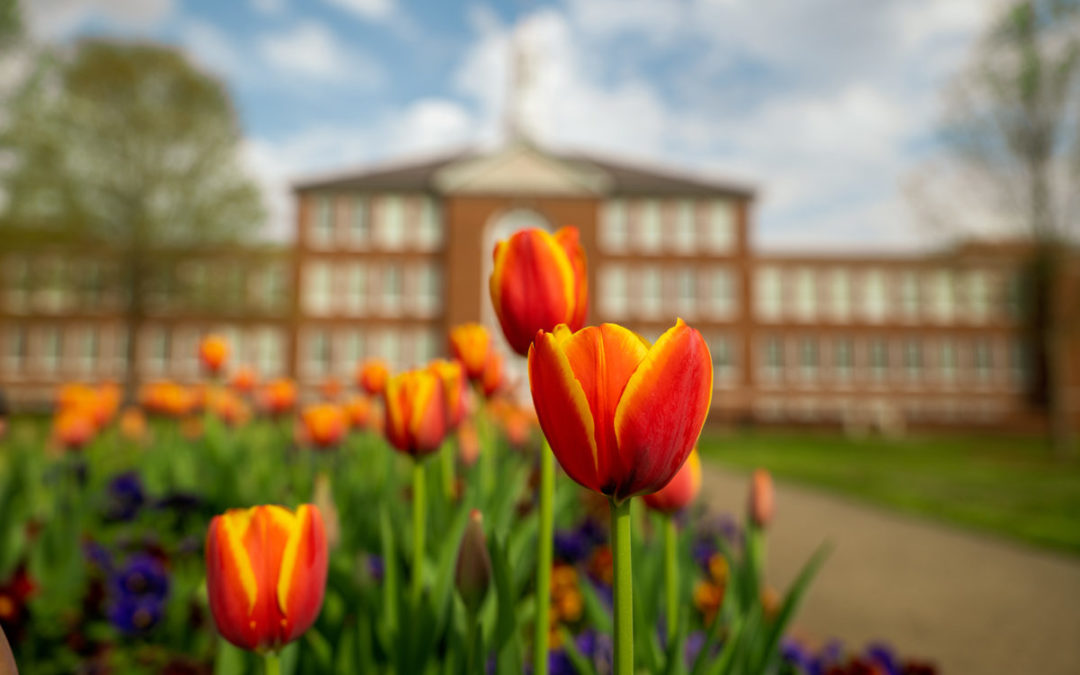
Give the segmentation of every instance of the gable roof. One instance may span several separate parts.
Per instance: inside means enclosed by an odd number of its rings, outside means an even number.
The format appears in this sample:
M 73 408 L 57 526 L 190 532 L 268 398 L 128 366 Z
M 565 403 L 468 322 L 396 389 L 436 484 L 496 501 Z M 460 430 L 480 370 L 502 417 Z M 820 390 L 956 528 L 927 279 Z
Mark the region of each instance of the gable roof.
M 726 196 L 740 198 L 752 198 L 755 192 L 753 187 L 738 182 L 717 180 L 675 169 L 582 153 L 553 152 L 545 149 L 538 152 L 569 166 L 577 166 L 584 172 L 601 172 L 609 178 L 607 193 L 614 195 L 685 196 Z M 294 190 L 300 192 L 314 190 L 367 190 L 440 191 L 436 178 L 439 171 L 459 162 L 466 162 L 496 155 L 506 149 L 490 152 L 480 152 L 473 150 L 460 150 L 428 158 L 374 165 L 356 170 L 300 180 L 293 185 Z

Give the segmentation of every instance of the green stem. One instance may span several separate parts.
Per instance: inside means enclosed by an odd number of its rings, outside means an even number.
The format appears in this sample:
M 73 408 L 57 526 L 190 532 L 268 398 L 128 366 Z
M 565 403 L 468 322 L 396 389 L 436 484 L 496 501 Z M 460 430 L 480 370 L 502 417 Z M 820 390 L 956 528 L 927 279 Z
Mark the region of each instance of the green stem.
M 534 630 L 534 675 L 548 675 L 548 657 L 550 602 L 550 581 L 553 553 L 554 519 L 554 456 L 545 438 L 541 451 L 540 466 L 539 523 L 538 540 L 536 606 Z
M 468 611 L 467 614 L 467 643 L 466 672 L 469 675 L 474 675 L 478 670 L 478 658 L 480 649 L 478 644 L 479 636 L 479 618 L 476 612 Z
M 632 675 L 634 667 L 633 620 L 633 596 L 632 573 L 630 499 L 626 499 L 620 503 L 611 500 L 611 526 L 614 563 L 614 675 Z
M 446 441 L 440 451 L 440 455 L 443 487 L 444 495 L 448 503 L 452 503 L 454 492 L 454 455 L 455 445 L 450 441 Z
M 423 585 L 423 573 L 426 507 L 425 491 L 426 485 L 423 462 L 419 460 L 414 460 L 413 465 L 413 555 L 412 578 L 412 597 L 415 606 L 419 607 Z
M 490 496 L 494 488 L 495 468 L 495 443 L 485 401 L 480 391 L 480 404 L 476 419 L 480 432 L 481 449 L 479 461 L 480 465 L 480 485 L 482 498 L 486 501 Z
M 679 584 L 677 558 L 677 533 L 673 517 L 664 516 L 665 558 L 665 578 L 667 609 L 666 620 L 668 645 L 672 644 L 676 638 L 679 614 L 678 589 Z
M 265 675 L 280 675 L 281 670 L 280 665 L 280 658 L 277 652 L 273 651 L 269 651 L 264 654 L 265 671 Z

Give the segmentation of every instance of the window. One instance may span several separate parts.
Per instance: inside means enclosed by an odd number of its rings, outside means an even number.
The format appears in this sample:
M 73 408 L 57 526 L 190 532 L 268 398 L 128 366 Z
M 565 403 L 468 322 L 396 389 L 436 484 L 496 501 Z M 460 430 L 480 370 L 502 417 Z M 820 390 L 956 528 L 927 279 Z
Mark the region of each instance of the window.
M 931 283 L 931 300 L 933 304 L 935 318 L 940 322 L 945 323 L 952 322 L 955 304 L 953 276 L 949 270 L 940 270 L 934 273 Z
M 814 320 L 816 313 L 816 287 L 814 271 L 807 267 L 801 267 L 795 273 L 795 313 L 799 320 L 808 322 Z
M 655 200 L 650 199 L 640 202 L 638 207 L 640 215 L 639 246 L 642 251 L 648 253 L 655 253 L 660 251 L 662 243 L 662 223 L 659 203 Z
M 850 381 L 854 364 L 854 354 L 852 341 L 847 338 L 839 338 L 834 341 L 833 360 L 833 364 L 835 371 L 836 379 L 843 382 Z
M 331 311 L 333 293 L 331 268 L 329 263 L 322 261 L 308 262 L 303 269 L 303 290 L 304 306 L 307 312 L 314 315 L 328 315 Z
M 82 263 L 82 290 L 87 308 L 93 310 L 99 309 L 104 297 L 104 275 L 101 262 L 96 260 L 87 260 Z
M 11 324 L 7 327 L 5 343 L 5 361 L 4 368 L 8 374 L 18 374 L 24 372 L 27 362 L 29 342 L 27 338 L 27 331 L 25 326 L 20 324 Z
M 708 280 L 709 286 L 707 295 L 708 309 L 714 318 L 730 318 L 734 315 L 736 304 L 734 276 L 730 269 L 723 267 L 713 267 L 708 273 Z
M 113 333 L 112 373 L 118 377 L 126 374 L 128 370 L 132 365 L 128 359 L 128 351 L 130 339 L 130 335 L 126 327 L 115 327 Z
M 627 210 L 625 202 L 619 198 L 605 203 L 603 210 L 600 241 L 603 248 L 610 252 L 622 252 L 627 249 L 628 239 L 628 227 Z
M 953 383 L 956 377 L 957 361 L 957 355 L 954 343 L 950 340 L 943 340 L 940 346 L 939 362 L 941 379 L 944 383 L 949 384 Z
M 709 337 L 708 342 L 714 369 L 714 388 L 730 386 L 735 378 L 735 362 L 734 351 L 731 338 L 721 334 L 714 334 Z
M 441 287 L 441 270 L 439 264 L 435 262 L 427 262 L 419 265 L 416 269 L 415 309 L 418 314 L 428 316 L 438 313 L 442 306 Z
M 923 359 L 922 346 L 920 341 L 916 339 L 907 339 L 904 344 L 904 365 L 909 381 L 916 382 L 921 378 L 923 365 Z
M 629 301 L 628 292 L 628 278 L 625 266 L 609 263 L 603 267 L 600 276 L 600 295 L 601 311 L 607 319 L 623 319 L 627 314 Z
M 375 345 L 375 352 L 374 356 L 384 359 L 392 371 L 401 369 L 403 367 L 402 360 L 402 351 L 401 349 L 402 337 L 396 330 L 388 329 L 376 334 Z
M 1009 344 L 1009 359 L 1010 379 L 1014 387 L 1022 388 L 1029 386 L 1031 374 L 1031 348 L 1028 342 L 1019 338 L 1012 338 Z
M 99 329 L 95 326 L 85 326 L 81 332 L 80 339 L 77 350 L 77 362 L 76 366 L 79 373 L 88 377 L 92 375 L 96 369 L 99 350 Z
M 870 341 L 869 346 L 869 358 L 871 375 L 873 380 L 879 383 L 885 380 L 888 367 L 888 349 L 887 344 L 883 339 L 875 338 Z
M 403 277 L 400 263 L 392 262 L 386 264 L 383 268 L 383 273 L 381 279 L 381 292 L 382 308 L 385 313 L 395 315 L 401 312 L 403 289 Z
M 316 330 L 308 332 L 307 339 L 307 349 L 306 370 L 310 376 L 323 376 L 329 371 L 332 356 L 329 336 L 325 330 Z
M 345 309 L 348 314 L 355 316 L 364 314 L 367 307 L 368 281 L 367 268 L 363 262 L 352 262 L 346 268 L 346 277 L 344 281 L 345 291 L 344 295 Z
M 647 317 L 656 317 L 662 312 L 662 284 L 660 270 L 654 266 L 646 266 L 641 271 L 641 313 Z
M 818 339 L 807 337 L 800 340 L 800 361 L 802 376 L 805 381 L 812 382 L 817 378 L 819 362 L 819 354 Z
M 775 381 L 780 379 L 784 365 L 783 343 L 777 336 L 765 337 L 762 350 L 763 360 L 763 374 L 766 379 Z
M 322 249 L 329 248 L 333 245 L 334 233 L 334 201 L 330 195 L 317 195 L 315 199 L 315 211 L 311 229 L 310 244 L 313 248 L 318 248 Z
M 438 347 L 440 343 L 440 334 L 431 330 L 422 329 L 417 331 L 414 342 L 415 359 L 418 364 L 423 364 L 438 356 Z
M 720 253 L 730 251 L 735 245 L 735 204 L 728 200 L 714 200 L 710 203 L 707 232 L 707 244 L 710 251 Z
M 39 337 L 40 343 L 40 357 L 41 371 L 48 375 L 53 375 L 58 371 L 62 354 L 62 346 L 60 333 L 56 326 L 45 326 L 40 329 Z
M 1027 284 L 1025 276 L 1020 272 L 1010 274 L 1006 282 L 1004 292 L 1005 307 L 1008 317 L 1014 320 L 1021 320 L 1027 317 L 1026 307 L 1030 305 L 1026 302 L 1027 296 Z
M 905 271 L 901 273 L 900 281 L 901 311 L 906 321 L 916 321 L 919 316 L 919 287 L 917 275 L 912 271 Z
M 986 272 L 979 270 L 972 270 L 967 274 L 968 307 L 970 320 L 977 323 L 985 322 L 990 314 L 990 300 L 989 285 Z
M 694 269 L 690 268 L 682 268 L 675 271 L 676 299 L 676 308 L 680 315 L 687 317 L 692 316 L 696 309 L 697 295 L 697 277 Z
M 342 354 L 344 366 L 346 370 L 352 369 L 363 360 L 366 356 L 365 334 L 360 331 L 354 330 L 347 333 L 344 337 L 343 351 Z
M 165 328 L 161 326 L 149 329 L 146 341 L 145 363 L 147 372 L 156 376 L 164 375 L 168 366 L 171 349 L 171 333 Z
M 757 270 L 756 287 L 756 310 L 759 318 L 765 321 L 774 321 L 780 318 L 782 307 L 782 291 L 780 270 L 774 267 L 763 267 Z
M 9 311 L 20 313 L 26 311 L 29 305 L 30 291 L 32 286 L 31 275 L 31 267 L 28 259 L 20 255 L 9 255 L 2 262 L 3 271 L 7 274 L 5 303 Z
M 830 276 L 830 297 L 833 320 L 840 322 L 846 322 L 849 318 L 851 311 L 851 292 L 850 275 L 846 269 L 834 269 Z
M 673 247 L 677 252 L 685 254 L 694 253 L 696 244 L 696 229 L 694 203 L 689 200 L 680 200 L 675 203 L 675 218 L 673 234 Z
M 988 340 L 984 338 L 979 338 L 975 340 L 973 350 L 975 374 L 977 380 L 983 383 L 989 381 L 992 369 L 992 355 L 991 346 Z
M 366 248 L 370 242 L 371 231 L 370 212 L 368 200 L 364 195 L 358 195 L 353 198 L 349 224 L 349 241 L 351 246 L 355 248 Z
M 436 249 L 442 245 L 443 235 L 443 229 L 439 209 L 434 199 L 428 196 L 420 198 L 420 210 L 417 237 L 417 244 L 421 249 L 428 250 Z
M 887 303 L 884 275 L 881 270 L 871 269 L 864 274 L 863 297 L 863 313 L 866 320 L 872 323 L 880 323 L 885 319 Z
M 378 200 L 379 207 L 375 224 L 375 238 L 381 247 L 388 250 L 399 250 L 404 247 L 405 239 L 404 214 L 404 205 L 402 197 L 395 195 L 387 195 Z
M 283 347 L 281 334 L 275 329 L 268 327 L 258 329 L 255 339 L 255 359 L 258 370 L 261 374 L 271 377 L 281 374 L 284 365 L 283 360 Z

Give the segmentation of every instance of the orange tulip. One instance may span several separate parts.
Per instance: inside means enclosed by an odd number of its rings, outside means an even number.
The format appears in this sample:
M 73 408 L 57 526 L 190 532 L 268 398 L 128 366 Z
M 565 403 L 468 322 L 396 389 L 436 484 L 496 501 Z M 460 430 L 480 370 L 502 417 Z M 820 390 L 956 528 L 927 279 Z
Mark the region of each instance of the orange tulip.
M 333 404 L 325 403 L 307 406 L 301 413 L 301 422 L 303 426 L 304 437 L 312 444 L 321 449 L 332 448 L 339 444 L 345 433 L 347 424 L 345 414 L 341 407 Z
M 141 410 L 135 407 L 128 407 L 121 414 L 119 420 L 119 427 L 121 436 L 129 441 L 136 442 L 140 442 L 145 439 L 147 432 L 147 424 L 146 419 Z
M 551 331 L 559 324 L 565 324 L 575 331 L 584 325 L 588 302 L 586 269 L 584 253 L 579 241 L 577 228 L 564 226 L 554 236 L 538 228 L 524 229 L 497 244 L 494 253 L 494 269 L 489 282 L 492 301 L 506 339 L 517 354 L 526 355 L 538 330 Z
M 389 378 L 389 370 L 385 362 L 379 359 L 367 359 L 360 367 L 357 374 L 358 385 L 371 396 L 379 395 L 383 393 Z
M 455 429 L 466 416 L 467 410 L 465 370 L 460 362 L 441 359 L 435 359 L 428 365 L 429 370 L 438 376 L 443 388 L 443 398 L 446 409 L 446 427 L 448 431 Z
M 446 432 L 446 415 L 442 383 L 437 375 L 428 370 L 421 369 L 408 371 L 392 377 L 387 383 L 384 395 L 384 401 L 386 414 L 384 431 L 389 442 L 399 451 L 417 457 L 434 452 L 438 449 Z
M 321 393 L 323 398 L 330 401 L 336 401 L 341 394 L 343 389 L 341 381 L 335 377 L 331 376 L 324 379 L 320 386 Z
M 356 429 L 364 429 L 373 423 L 374 406 L 371 399 L 363 395 L 356 395 L 348 400 L 344 405 L 344 410 L 350 427 Z
M 557 459 L 569 475 L 581 485 L 621 501 L 633 496 L 654 492 L 666 485 L 686 460 L 698 438 L 711 404 L 713 370 L 708 348 L 701 334 L 680 320 L 650 347 L 645 339 L 614 323 L 586 328 L 573 334 L 565 325 L 537 335 L 528 357 L 530 386 L 539 421 Z
M 466 419 L 457 429 L 458 445 L 459 456 L 462 464 L 466 467 L 470 467 L 474 465 L 479 457 L 481 451 L 479 439 L 479 435 L 475 426 L 470 420 Z
M 54 418 L 53 427 L 53 434 L 55 439 L 65 450 L 80 450 L 93 438 L 96 427 L 94 419 L 86 410 L 74 408 L 62 411 Z
M 271 415 L 281 415 L 290 411 L 295 407 L 297 398 L 296 386 L 292 381 L 286 378 L 280 378 L 269 383 L 263 390 L 261 396 L 262 407 Z
M 695 449 L 668 484 L 658 491 L 644 496 L 644 502 L 650 508 L 661 513 L 672 514 L 678 512 L 691 504 L 697 497 L 700 491 L 702 479 L 700 455 Z
M 225 338 L 219 335 L 207 335 L 201 341 L 199 347 L 199 356 L 205 370 L 212 375 L 216 375 L 220 373 L 229 355 L 229 346 Z
M 250 409 L 243 399 L 233 390 L 223 389 L 219 390 L 212 390 L 207 393 L 207 406 L 212 413 L 232 428 L 241 426 L 249 420 L 251 415 Z
M 751 480 L 751 488 L 749 494 L 749 514 L 753 523 L 760 528 L 766 528 L 771 521 L 774 511 L 774 491 L 773 482 L 770 474 L 767 470 L 759 468 L 754 471 Z
M 245 366 L 240 366 L 233 374 L 230 381 L 230 387 L 238 393 L 245 394 L 250 394 L 254 389 L 257 383 L 258 378 L 255 372 L 251 367 Z
M 489 331 L 482 325 L 477 323 L 466 323 L 454 327 L 450 332 L 449 339 L 451 351 L 454 358 L 461 362 L 469 379 L 478 382 L 482 377 L 491 347 Z
M 481 382 L 482 390 L 486 398 L 490 398 L 500 390 L 504 384 L 503 375 L 503 358 L 497 351 L 491 350 L 488 355 Z
M 314 622 L 320 611 L 325 590 L 328 562 L 328 550 L 324 521 L 319 509 L 306 503 L 293 512 L 280 506 L 262 505 L 247 509 L 234 509 L 211 519 L 206 542 L 207 590 L 211 612 L 222 636 L 236 646 L 251 650 L 276 650 L 303 634 Z

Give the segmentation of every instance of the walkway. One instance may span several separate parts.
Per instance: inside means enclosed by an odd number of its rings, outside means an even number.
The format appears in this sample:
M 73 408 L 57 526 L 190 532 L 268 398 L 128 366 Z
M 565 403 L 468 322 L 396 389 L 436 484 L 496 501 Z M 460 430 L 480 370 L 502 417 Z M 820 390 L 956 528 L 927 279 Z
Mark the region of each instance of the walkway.
M 777 483 L 776 518 L 770 533 L 767 577 L 782 592 L 821 541 L 828 539 L 836 546 L 815 581 L 795 624 L 799 632 L 821 638 L 838 637 L 853 649 L 875 640 L 887 640 L 902 656 L 935 661 L 944 675 L 1018 675 L 1022 674 L 1069 675 L 1080 673 L 1080 559 L 1069 557 L 895 513 L 793 484 Z M 702 490 L 709 504 L 716 509 L 742 514 L 746 505 L 747 477 L 706 463 Z

